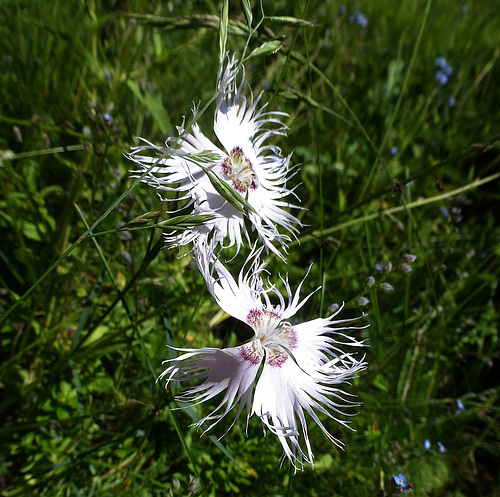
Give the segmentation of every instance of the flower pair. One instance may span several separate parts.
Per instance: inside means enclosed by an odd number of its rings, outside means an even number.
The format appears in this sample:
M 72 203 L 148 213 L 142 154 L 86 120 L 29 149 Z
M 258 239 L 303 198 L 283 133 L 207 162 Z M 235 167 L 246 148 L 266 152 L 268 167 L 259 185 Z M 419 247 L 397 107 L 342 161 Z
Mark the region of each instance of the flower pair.
M 242 94 L 244 79 L 238 84 L 237 77 L 241 68 L 233 57 L 219 74 L 214 131 L 222 146 L 217 148 L 194 123 L 189 131 L 180 126 L 177 140 L 169 139 L 165 149 L 148 143 L 133 150 L 129 157 L 140 165 L 144 183 L 166 192 L 186 192 L 183 197 L 194 214 L 207 216 L 208 221 L 189 230 L 167 236 L 167 243 L 178 247 L 193 243 L 193 255 L 210 292 L 222 310 L 247 325 L 254 335 L 249 341 L 236 347 L 223 348 L 177 349 L 183 354 L 171 361 L 158 379 L 198 382 L 177 397 L 180 403 L 195 404 L 221 398 L 214 411 L 200 420 L 195 426 L 209 430 L 238 405 L 231 427 L 245 408 L 247 420 L 255 414 L 266 428 L 278 437 L 287 458 L 299 469 L 305 462 L 313 465 L 313 456 L 307 427 L 306 413 L 314 420 L 332 443 L 341 446 L 342 442 L 331 435 L 319 415 L 334 419 L 346 427 L 349 423 L 337 417 L 342 408 L 356 406 L 338 387 L 366 367 L 363 359 L 344 351 L 344 347 L 361 347 L 364 343 L 342 332 L 360 328 L 351 326 L 353 319 L 335 320 L 341 308 L 332 316 L 296 323 L 294 317 L 312 294 L 301 300 L 299 295 L 304 279 L 293 294 L 287 278 L 280 279 L 287 298 L 268 279 L 260 258 L 264 248 L 282 257 L 289 237 L 278 232 L 280 227 L 293 234 L 300 222 L 284 209 L 292 206 L 282 199 L 292 192 L 285 187 L 290 175 L 289 157 L 283 157 L 279 148 L 264 143 L 275 134 L 283 134 L 285 126 L 278 120 L 279 114 L 256 109 L 262 95 L 248 101 Z M 261 246 L 254 245 L 236 281 L 219 259 L 223 248 L 235 246 L 237 254 L 245 242 L 252 243 L 247 224 L 255 231 Z M 154 151 L 158 157 L 143 155 L 148 151 Z

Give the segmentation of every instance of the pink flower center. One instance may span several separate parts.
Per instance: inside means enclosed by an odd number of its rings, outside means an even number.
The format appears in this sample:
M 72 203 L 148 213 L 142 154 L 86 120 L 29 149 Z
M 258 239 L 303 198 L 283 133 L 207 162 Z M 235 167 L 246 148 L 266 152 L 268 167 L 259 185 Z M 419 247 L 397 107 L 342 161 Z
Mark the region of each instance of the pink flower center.
M 246 158 L 242 149 L 238 146 L 235 146 L 221 164 L 223 174 L 226 180 L 230 180 L 234 189 L 240 193 L 246 193 L 249 188 L 255 190 L 258 186 L 258 179 L 253 169 L 252 163 Z
M 298 338 L 296 333 L 290 323 L 282 322 L 280 316 L 276 313 L 271 311 L 259 309 L 254 309 L 249 312 L 247 318 L 247 322 L 254 330 L 256 334 L 252 342 L 245 345 L 240 349 L 240 354 L 242 358 L 250 362 L 254 365 L 259 365 L 266 354 L 266 363 L 272 367 L 280 367 L 289 359 L 291 351 L 297 348 L 298 344 Z

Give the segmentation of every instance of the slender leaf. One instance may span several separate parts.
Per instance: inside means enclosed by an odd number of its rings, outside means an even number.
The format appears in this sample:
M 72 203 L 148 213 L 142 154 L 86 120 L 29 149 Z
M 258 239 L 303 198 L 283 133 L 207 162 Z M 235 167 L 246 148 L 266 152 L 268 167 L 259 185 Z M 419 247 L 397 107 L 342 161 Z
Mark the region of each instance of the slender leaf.
M 252 9 L 251 5 L 250 0 L 240 0 L 240 2 L 247 24 L 249 28 L 251 27 L 253 18 Z
M 224 58 L 226 54 L 226 48 L 228 29 L 229 0 L 224 0 L 222 8 L 221 17 L 219 25 L 219 67 L 221 68 L 224 63 Z

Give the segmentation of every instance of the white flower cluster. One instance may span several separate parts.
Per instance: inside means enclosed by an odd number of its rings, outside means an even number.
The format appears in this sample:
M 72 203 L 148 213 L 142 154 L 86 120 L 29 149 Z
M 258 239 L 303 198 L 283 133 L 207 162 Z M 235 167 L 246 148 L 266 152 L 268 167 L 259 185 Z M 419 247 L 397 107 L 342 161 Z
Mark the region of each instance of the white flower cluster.
M 181 198 L 203 222 L 192 229 L 166 236 L 167 243 L 174 248 L 193 243 L 193 254 L 210 292 L 223 311 L 248 325 L 253 331 L 253 338 L 240 346 L 225 348 L 178 349 L 184 354 L 167 362 L 168 366 L 159 378 L 171 381 L 199 380 L 178 396 L 178 401 L 193 405 L 218 397 L 220 401 L 214 411 L 195 424 L 209 430 L 238 405 L 233 424 L 246 407 L 247 421 L 255 413 L 266 428 L 277 436 L 287 457 L 297 469 L 302 469 L 305 462 L 313 465 L 313 456 L 307 428 L 306 413 L 315 421 L 334 445 L 343 446 L 342 442 L 331 435 L 323 423 L 330 417 L 346 427 L 348 422 L 337 417 L 342 408 L 356 406 L 339 387 L 367 366 L 364 360 L 342 350 L 343 346 L 363 347 L 363 343 L 343 332 L 361 328 L 350 325 L 353 320 L 335 320 L 342 306 L 331 316 L 296 324 L 290 320 L 313 294 L 300 301 L 299 294 L 304 279 L 293 294 L 287 278 L 281 280 L 288 296 L 284 298 L 275 285 L 263 280 L 264 266 L 259 257 L 264 249 L 285 258 L 288 236 L 279 232 L 279 227 L 294 235 L 302 224 L 285 209 L 295 207 L 282 199 L 293 193 L 285 186 L 291 175 L 290 157 L 283 157 L 280 149 L 266 143 L 270 137 L 284 134 L 285 127 L 279 119 L 284 113 L 264 112 L 264 107 L 257 108 L 262 95 L 248 100 L 242 94 L 245 83 L 244 68 L 232 57 L 219 75 L 214 126 L 214 132 L 221 146 L 217 146 L 204 135 L 196 123 L 188 131 L 182 126 L 178 127 L 179 138 L 167 138 L 166 147 L 158 147 L 144 140 L 145 144 L 132 150 L 129 158 L 138 164 L 145 183 L 163 192 L 183 192 Z M 250 226 L 260 242 L 254 245 L 236 280 L 220 261 L 220 253 L 229 247 L 235 247 L 237 255 L 245 243 L 252 246 Z

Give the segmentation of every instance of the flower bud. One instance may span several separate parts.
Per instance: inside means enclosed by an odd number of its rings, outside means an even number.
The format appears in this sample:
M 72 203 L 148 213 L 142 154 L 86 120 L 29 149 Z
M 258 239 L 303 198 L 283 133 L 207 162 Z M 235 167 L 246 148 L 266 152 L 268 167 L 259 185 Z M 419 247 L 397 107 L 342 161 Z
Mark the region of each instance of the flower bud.
M 335 303 L 328 307 L 328 312 L 333 314 L 334 313 L 340 308 L 339 304 Z
M 404 273 L 408 273 L 412 271 L 412 267 L 410 265 L 406 264 L 401 264 L 398 269 Z
M 412 254 L 408 252 L 407 252 L 403 254 L 402 257 L 405 261 L 411 263 L 415 261 L 416 259 L 416 255 Z

